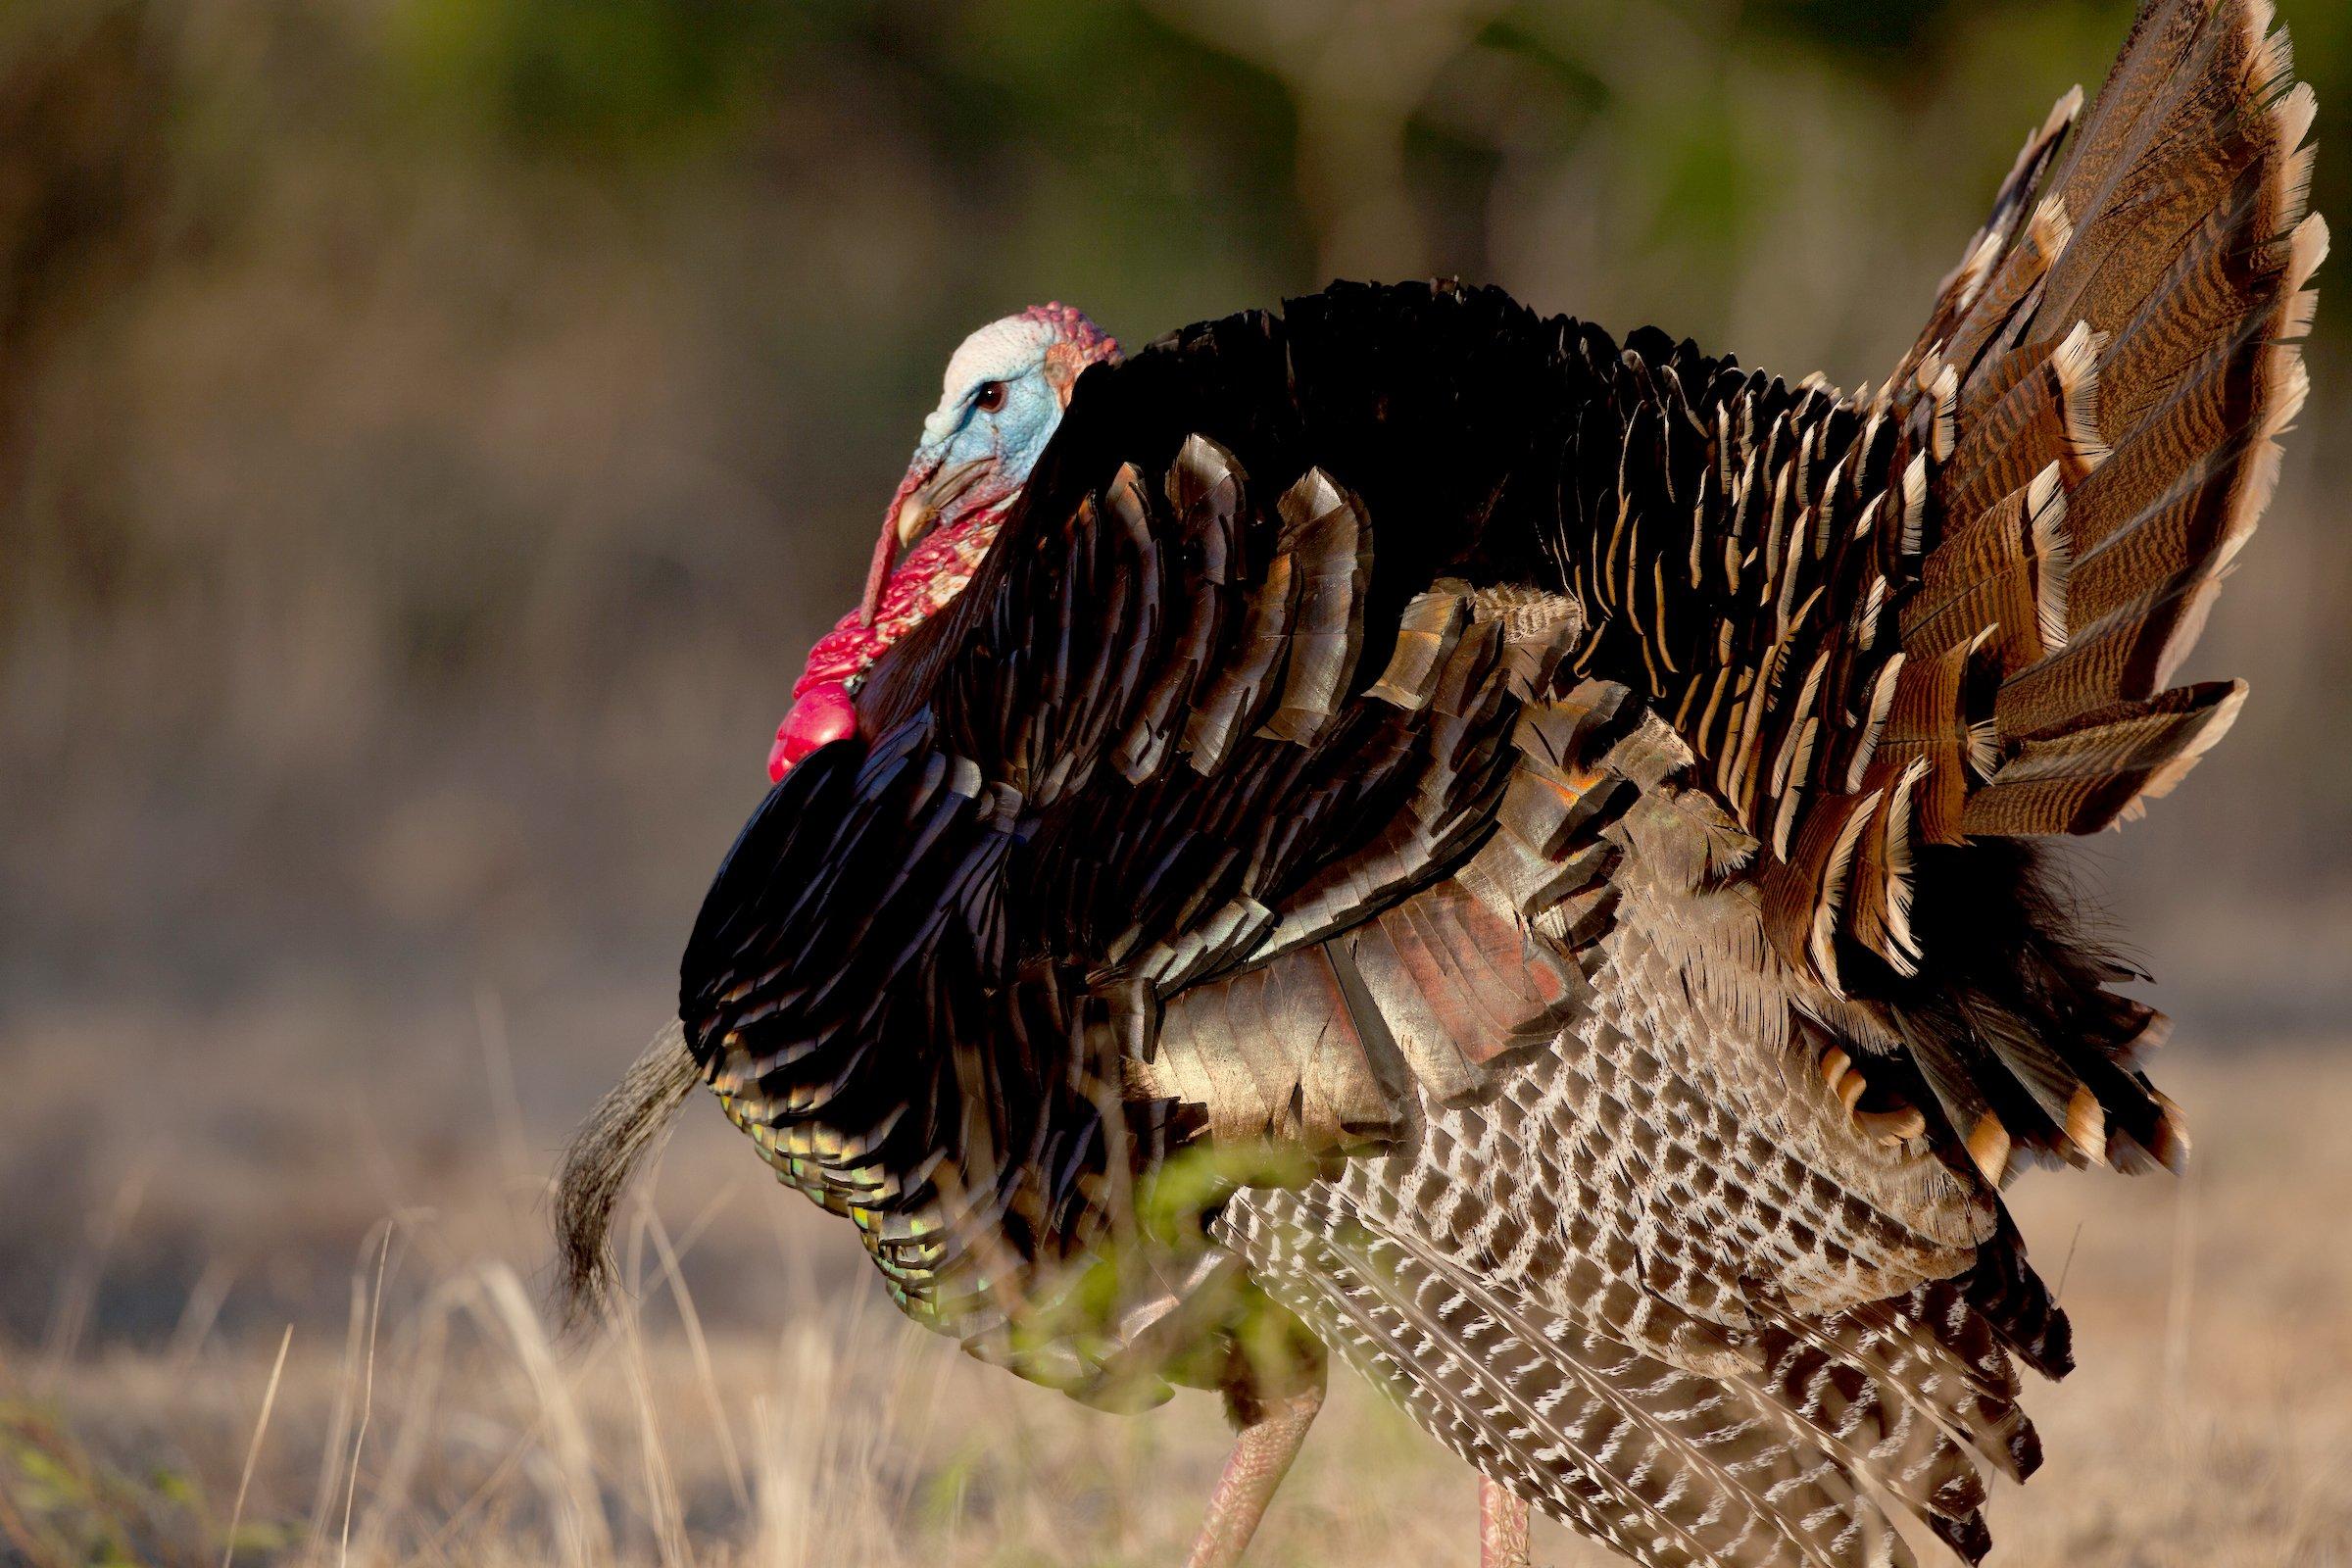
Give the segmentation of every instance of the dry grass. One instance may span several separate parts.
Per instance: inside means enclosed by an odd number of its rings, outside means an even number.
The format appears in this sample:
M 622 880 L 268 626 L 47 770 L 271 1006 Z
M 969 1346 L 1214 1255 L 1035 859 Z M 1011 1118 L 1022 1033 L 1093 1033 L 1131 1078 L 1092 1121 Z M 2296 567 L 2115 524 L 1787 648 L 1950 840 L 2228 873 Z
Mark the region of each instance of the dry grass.
M 744 1151 L 708 1124 L 687 1140 L 626 1238 L 634 1303 L 610 1333 L 583 1348 L 552 1344 L 535 1284 L 542 1257 L 532 1138 L 511 1123 L 480 1157 L 503 1173 L 466 1211 L 401 1211 L 354 1240 L 346 1309 L 295 1320 L 280 1378 L 271 1371 L 288 1327 L 237 1312 L 235 1284 L 202 1273 L 173 1331 L 143 1344 L 93 1340 L 83 1325 L 109 1275 L 137 1263 L 121 1250 L 146 1196 L 126 1189 L 61 1270 L 48 1342 L 0 1348 L 0 1562 L 256 1562 L 653 1564 L 1143 1564 L 1178 1561 L 1223 1450 L 1214 1402 L 1191 1396 L 1145 1419 L 1097 1415 L 963 1359 L 894 1317 L 856 1262 L 850 1235 L 765 1184 Z M 2341 1217 L 2352 1201 L 2352 1062 L 2320 1050 L 2172 1067 L 2202 1130 L 2199 1166 L 2188 1182 L 2034 1179 L 2023 1195 L 2026 1223 L 2078 1318 L 2083 1370 L 2034 1399 L 2053 1457 L 2035 1483 L 1997 1499 L 1998 1563 L 2115 1568 L 2342 1563 L 2352 1531 L 2352 1263 Z M 1419 1564 L 1465 1557 L 1472 1535 L 1468 1478 L 1350 1378 L 1346 1380 L 1261 1541 L 1256 1563 Z M 1599 1552 L 1543 1526 L 1538 1555 L 1551 1564 L 1600 1563 Z M 239 1525 L 229 1522 L 249 1453 L 253 1471 Z

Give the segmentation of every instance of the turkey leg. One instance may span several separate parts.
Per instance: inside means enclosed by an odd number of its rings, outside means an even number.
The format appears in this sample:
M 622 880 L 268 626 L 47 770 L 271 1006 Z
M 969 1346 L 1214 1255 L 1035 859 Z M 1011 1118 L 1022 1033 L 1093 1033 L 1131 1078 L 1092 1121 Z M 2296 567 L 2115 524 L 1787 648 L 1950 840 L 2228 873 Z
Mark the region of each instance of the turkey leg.
M 1187 1568 L 1236 1568 L 1268 1505 L 1297 1455 L 1325 1396 L 1325 1373 L 1317 1364 L 1308 1383 L 1252 1410 L 1243 1424 L 1209 1503 L 1207 1513 L 1187 1563 Z
M 1530 1568 L 1530 1505 L 1505 1488 L 1482 1476 L 1480 1484 L 1480 1568 Z

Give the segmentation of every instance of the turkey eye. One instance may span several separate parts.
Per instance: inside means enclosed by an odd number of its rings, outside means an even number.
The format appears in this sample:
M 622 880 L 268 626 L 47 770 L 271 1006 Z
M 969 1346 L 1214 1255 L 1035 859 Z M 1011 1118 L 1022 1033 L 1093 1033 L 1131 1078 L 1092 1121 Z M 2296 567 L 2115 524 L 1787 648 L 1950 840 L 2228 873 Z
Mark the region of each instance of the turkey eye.
M 1002 408 L 1005 400 L 1006 390 L 1005 384 L 1001 381 L 989 381 L 981 384 L 974 395 L 973 407 L 980 412 L 994 412 Z

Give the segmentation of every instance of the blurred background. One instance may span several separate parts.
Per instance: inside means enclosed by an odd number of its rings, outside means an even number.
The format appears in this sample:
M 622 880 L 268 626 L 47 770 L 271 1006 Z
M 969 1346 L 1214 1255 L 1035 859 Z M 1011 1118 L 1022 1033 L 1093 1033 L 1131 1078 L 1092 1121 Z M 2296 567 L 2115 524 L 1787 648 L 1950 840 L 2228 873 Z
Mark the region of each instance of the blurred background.
M 1463 275 L 1622 331 L 1648 321 L 1778 370 L 1858 384 L 1893 365 L 2025 134 L 2072 82 L 2095 89 L 2131 19 L 2121 0 L 1115 0 L 913 5 L 769 0 L 11 0 L 0 6 L 0 1387 L 98 1430 L 91 1458 L 154 1453 L 224 1490 L 281 1326 L 336 1367 L 358 1256 L 400 1303 L 485 1250 L 533 1279 L 539 1182 L 568 1126 L 665 1016 L 677 952 L 710 869 L 762 789 L 765 747 L 808 644 L 846 607 L 947 355 L 972 325 L 1048 297 L 1079 304 L 1127 343 L 1348 276 Z M 2224 1087 L 2340 1042 L 2352 992 L 2352 546 L 2336 514 L 2352 462 L 2352 391 L 2337 372 L 2352 313 L 2329 301 L 2311 355 L 2316 389 L 2277 502 L 2186 675 L 2245 674 L 2255 697 L 2231 741 L 2143 825 L 2084 849 L 2083 873 L 2179 1019 L 2175 1054 Z M 788 1265 L 823 1298 L 867 1287 L 849 1235 L 804 1226 L 713 1115 L 694 1118 L 662 1185 L 690 1224 L 724 1182 L 742 1191 L 687 1272 L 713 1332 L 769 1333 Z M 2327 144 L 2352 92 L 2352 9 L 2287 5 Z M 220 1451 L 176 1429 L 170 1396 L 219 1369 Z M 2316 204 L 2342 217 L 2352 160 L 2328 147 Z M 311 1493 L 264 1481 L 257 1515 L 303 1518 Z M 74 1380 L 165 1365 L 147 1396 Z M 393 1233 L 443 1272 L 365 1250 Z

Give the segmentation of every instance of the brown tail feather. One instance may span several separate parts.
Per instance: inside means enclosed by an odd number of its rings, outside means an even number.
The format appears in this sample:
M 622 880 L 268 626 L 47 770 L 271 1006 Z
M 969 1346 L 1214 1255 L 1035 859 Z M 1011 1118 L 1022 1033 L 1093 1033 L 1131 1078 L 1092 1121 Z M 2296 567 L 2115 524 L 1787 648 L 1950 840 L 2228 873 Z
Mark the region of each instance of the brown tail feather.
M 1964 830 L 1975 835 L 2094 831 L 2171 786 L 2222 733 L 2243 694 L 2232 687 L 2163 692 L 2164 681 L 2193 642 L 2228 564 L 2251 532 L 2276 477 L 2278 434 L 2300 405 L 2306 384 L 2297 344 L 2314 312 L 2307 282 L 2326 252 L 2326 225 L 2305 214 L 2315 99 L 2291 78 L 2291 49 L 2259 0 L 2156 0 L 2144 10 L 2106 84 L 2025 223 L 2024 198 L 2005 189 L 1999 206 L 2016 231 L 2002 257 L 1970 255 L 1983 279 L 1963 310 L 1938 302 L 1962 374 L 1957 451 L 1936 476 L 1944 528 L 1923 575 L 1970 590 L 1916 601 L 1903 617 L 1906 653 L 1938 654 L 1988 621 L 2008 676 L 1991 713 L 1964 710 L 1937 724 L 1943 735 L 1991 718 L 1999 760 L 1987 788 L 1965 781 Z M 2060 592 L 2023 595 L 2029 544 L 1989 524 L 2022 484 L 2054 465 L 2063 495 L 2065 569 L 2041 574 Z M 1947 817 L 1952 779 L 1931 777 L 1920 797 Z M 2022 624 L 2029 609 L 2057 623 L 2051 636 Z M 1923 339 L 1924 377 L 1941 350 Z
M 2180 688 L 2144 702 L 2122 704 L 2076 720 L 2074 729 L 2025 739 L 1984 789 L 1970 799 L 1962 823 L 1966 832 L 2004 835 L 2090 832 L 2109 825 L 2141 796 L 2165 794 L 2229 729 L 2244 701 L 2246 683 L 2234 680 Z

